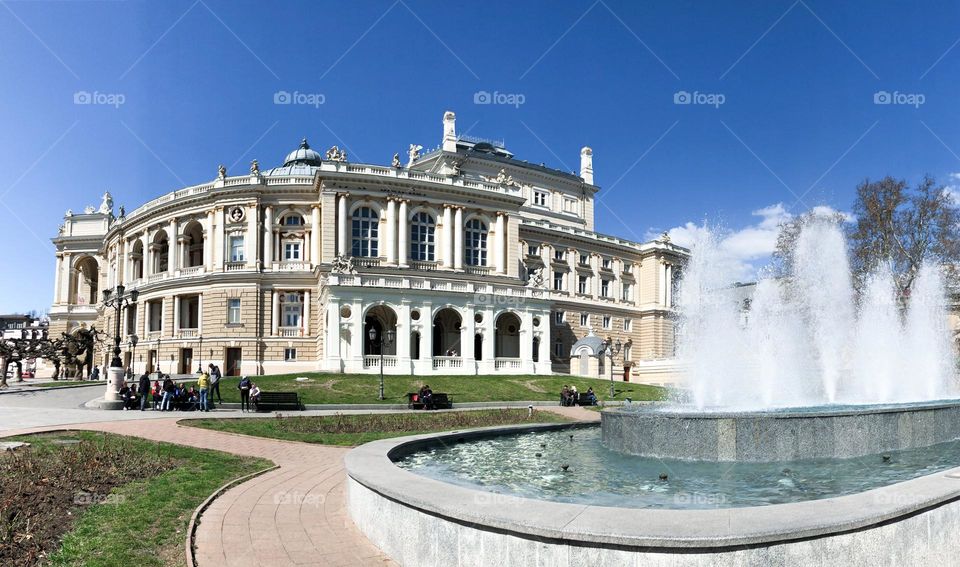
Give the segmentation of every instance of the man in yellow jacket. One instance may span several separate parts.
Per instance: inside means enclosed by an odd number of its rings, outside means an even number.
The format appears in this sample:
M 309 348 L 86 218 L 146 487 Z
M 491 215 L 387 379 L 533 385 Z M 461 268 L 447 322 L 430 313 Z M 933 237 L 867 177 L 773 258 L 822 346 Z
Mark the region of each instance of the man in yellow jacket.
M 208 392 L 210 384 L 210 375 L 205 371 L 200 371 L 197 383 L 200 393 L 200 407 L 201 411 L 207 412 L 209 411 L 208 396 Z

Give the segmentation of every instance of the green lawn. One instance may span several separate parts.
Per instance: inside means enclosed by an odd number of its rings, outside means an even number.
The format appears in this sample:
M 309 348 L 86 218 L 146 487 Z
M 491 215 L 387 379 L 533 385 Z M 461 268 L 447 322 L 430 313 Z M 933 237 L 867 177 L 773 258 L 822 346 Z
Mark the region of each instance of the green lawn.
M 17 439 L 31 443 L 31 447 L 17 452 L 39 452 L 54 460 L 58 475 L 69 476 L 75 469 L 83 468 L 95 478 L 121 478 L 106 498 L 102 498 L 94 504 L 54 510 L 55 514 L 75 516 L 58 549 L 44 563 L 57 566 L 115 566 L 119 565 L 180 566 L 186 563 L 184 544 L 190 518 L 195 508 L 219 487 L 236 478 L 272 466 L 268 461 L 127 437 L 88 432 L 60 433 L 24 436 Z M 127 480 L 125 475 L 119 474 L 112 460 L 96 456 L 102 450 L 105 455 L 121 455 L 126 462 L 135 461 L 158 463 L 159 474 L 147 474 Z M 59 445 L 55 440 L 79 440 L 83 445 Z M 72 496 L 73 491 L 84 489 L 83 485 L 66 488 Z M 37 514 L 37 510 L 20 510 L 21 514 Z M 44 521 L 41 515 L 36 521 Z
M 501 425 L 509 425 L 531 423 L 563 423 L 571 421 L 550 411 L 535 410 L 529 418 L 527 408 L 509 409 L 474 410 L 450 412 L 428 412 L 389 414 L 345 415 L 323 416 L 229 419 L 184 419 L 180 424 L 222 431 L 271 438 L 330 445 L 353 446 L 379 439 L 423 433 Z
M 379 375 L 299 373 L 296 374 L 250 377 L 263 391 L 297 391 L 305 404 L 369 404 L 374 403 L 405 404 L 407 392 L 417 392 L 426 382 L 434 392 L 449 394 L 455 402 L 538 401 L 559 401 L 559 393 L 563 385 L 577 386 L 578 391 L 585 392 L 591 386 L 600 400 L 608 400 L 610 381 L 568 376 L 519 375 L 449 376 L 385 376 L 385 400 L 378 402 Z M 665 388 L 647 385 L 615 382 L 616 395 L 612 400 L 623 400 L 628 397 L 635 401 L 661 400 L 668 394 Z M 239 402 L 238 378 L 224 378 L 220 387 L 225 402 Z M 299 377 L 307 377 L 310 381 L 295 381 Z

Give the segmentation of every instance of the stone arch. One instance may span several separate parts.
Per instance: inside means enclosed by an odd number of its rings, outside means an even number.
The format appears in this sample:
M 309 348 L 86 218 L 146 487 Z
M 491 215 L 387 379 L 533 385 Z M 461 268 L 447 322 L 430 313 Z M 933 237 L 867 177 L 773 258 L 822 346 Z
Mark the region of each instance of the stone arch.
M 462 356 L 461 337 L 462 314 L 451 306 L 444 306 L 436 310 L 432 318 L 433 326 L 433 356 Z
M 503 312 L 496 318 L 495 325 L 495 341 L 494 346 L 496 358 L 520 358 L 520 339 L 521 319 L 515 312 L 508 310 Z
M 389 356 L 396 355 L 397 342 L 396 337 L 398 317 L 396 311 L 388 304 L 382 303 L 369 306 L 364 313 L 364 335 L 362 339 L 364 347 L 364 355 L 381 355 L 380 344 L 380 339 L 386 331 L 393 331 L 394 340 L 390 343 L 383 345 L 383 354 Z M 369 333 L 371 329 L 375 329 L 377 338 L 374 342 L 370 340 Z
M 184 225 L 182 233 L 183 251 L 183 258 L 181 258 L 181 265 L 185 267 L 192 267 L 204 265 L 204 255 L 205 237 L 202 225 L 196 220 L 192 220 Z
M 71 271 L 70 294 L 71 303 L 81 305 L 96 305 L 99 301 L 99 282 L 100 268 L 98 260 L 90 255 L 84 255 L 76 260 Z
M 171 241 L 166 229 L 160 229 L 155 233 L 150 245 L 152 264 L 150 267 L 150 274 L 156 274 L 165 272 L 169 269 L 170 263 L 170 255 Z

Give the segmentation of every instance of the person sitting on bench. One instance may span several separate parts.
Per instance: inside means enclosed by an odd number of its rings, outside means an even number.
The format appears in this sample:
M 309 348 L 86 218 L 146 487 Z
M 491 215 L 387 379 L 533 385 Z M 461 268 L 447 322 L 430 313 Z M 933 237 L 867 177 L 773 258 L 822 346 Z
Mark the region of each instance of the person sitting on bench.
M 597 405 L 597 398 L 594 392 L 590 386 L 586 392 L 581 397 L 585 403 L 583 405 Z
M 572 405 L 572 396 L 569 388 L 567 385 L 563 385 L 560 395 L 560 400 L 561 406 L 568 406 Z
M 429 386 L 425 384 L 419 391 L 419 400 L 423 403 L 425 411 L 426 410 L 434 409 L 433 404 L 433 395 L 432 391 Z

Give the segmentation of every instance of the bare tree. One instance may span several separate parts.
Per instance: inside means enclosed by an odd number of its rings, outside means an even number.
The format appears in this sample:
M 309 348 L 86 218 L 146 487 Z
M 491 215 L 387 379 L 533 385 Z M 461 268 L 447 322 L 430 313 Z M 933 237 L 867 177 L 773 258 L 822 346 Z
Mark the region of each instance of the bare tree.
M 929 175 L 911 189 L 905 180 L 896 180 L 888 176 L 878 181 L 865 180 L 857 188 L 857 197 L 852 210 L 857 220 L 848 232 L 853 270 L 859 282 L 867 275 L 882 266 L 888 266 L 895 278 L 900 294 L 907 294 L 921 266 L 928 261 L 944 266 L 949 278 L 955 278 L 954 267 L 960 260 L 960 212 L 952 196 Z

